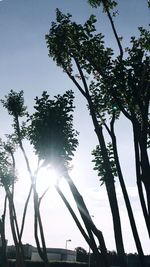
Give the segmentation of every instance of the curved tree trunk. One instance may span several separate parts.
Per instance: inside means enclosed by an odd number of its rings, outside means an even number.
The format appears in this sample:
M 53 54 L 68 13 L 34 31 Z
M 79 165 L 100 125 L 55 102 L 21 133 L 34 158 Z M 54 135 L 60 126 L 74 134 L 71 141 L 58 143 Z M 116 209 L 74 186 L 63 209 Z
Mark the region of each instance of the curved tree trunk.
M 146 265 L 143 250 L 141 244 L 141 243 L 137 229 L 133 213 L 129 198 L 124 181 L 120 165 L 118 153 L 117 146 L 116 138 L 114 132 L 114 126 L 115 125 L 111 124 L 111 135 L 113 148 L 115 161 L 117 169 L 118 175 L 119 180 L 123 195 L 127 210 L 130 223 L 132 231 L 136 246 L 139 256 L 140 264 L 141 262 L 141 267 L 143 267 Z
M 35 185 L 33 186 L 34 202 L 34 231 L 35 239 L 37 246 L 38 252 L 41 258 L 44 262 L 45 267 L 48 267 L 48 263 L 47 252 L 46 247 L 44 233 L 41 218 L 40 214 L 39 207 L 38 195 L 36 191 Z M 38 225 L 39 227 L 41 240 L 42 244 L 42 248 L 41 249 L 38 235 Z
M 140 200 L 143 213 L 143 214 L 147 228 L 147 230 L 150 238 L 150 218 L 146 204 L 145 200 L 142 186 L 142 182 L 141 177 L 142 179 L 141 163 L 139 147 L 139 140 L 140 136 L 138 127 L 135 121 L 132 121 L 133 128 L 134 140 L 135 159 L 136 171 L 136 175 L 138 191 Z M 146 185 L 145 188 L 146 190 Z
M 92 250 L 95 257 L 96 262 L 96 266 L 99 267 L 103 266 L 105 267 L 109 267 L 109 265 L 107 257 L 107 251 L 102 233 L 102 232 L 97 229 L 92 220 L 87 208 L 83 199 L 68 173 L 67 170 L 65 170 L 64 175 L 64 177 L 68 183 L 78 209 L 80 214 L 88 233 L 89 237 L 90 246 Z M 99 242 L 99 247 L 101 251 L 101 254 L 100 254 L 95 241 L 93 234 L 96 236 Z
M 97 117 L 94 109 L 92 100 L 90 95 L 89 92 L 88 86 L 85 79 L 82 69 L 76 58 L 75 57 L 75 61 L 84 86 L 85 91 L 83 91 L 79 84 L 77 85 L 74 80 L 72 76 L 67 72 L 68 75 L 73 81 L 87 101 L 90 112 L 90 113 L 95 130 L 99 143 L 100 146 L 103 159 L 106 173 L 107 173 L 107 178 L 105 182 L 107 192 L 110 206 L 113 220 L 113 224 L 115 239 L 117 252 L 119 257 L 121 267 L 125 267 L 127 266 L 126 259 L 122 235 L 121 223 L 120 218 L 118 203 L 115 190 L 114 179 L 111 169 L 107 152 L 107 150 L 102 130 L 102 126 L 98 123 Z
M 8 266 L 7 255 L 7 243 L 5 233 L 5 218 L 6 212 L 7 200 L 7 196 L 5 196 L 4 207 L 3 215 L 2 216 L 0 220 L 0 233 L 2 245 L 1 246 L 2 251 L 1 252 L 1 263 L 2 267 L 6 267 Z
M 122 267 L 126 267 L 127 266 L 125 253 L 122 235 L 121 223 L 120 219 L 118 203 L 116 195 L 116 192 L 114 182 L 114 178 L 111 172 L 108 155 L 107 154 L 107 150 L 104 139 L 101 126 L 95 125 L 95 130 L 98 138 L 102 153 L 103 159 L 105 165 L 105 169 L 107 174 L 107 179 L 106 177 L 105 183 L 109 201 L 110 206 L 113 220 L 114 234 L 115 235 L 116 247 L 120 262 L 120 266 Z
M 16 267 L 24 267 L 25 265 L 23 251 L 22 244 L 20 240 L 19 239 L 18 233 L 16 229 L 19 226 L 17 225 L 16 224 L 16 220 L 15 216 L 16 216 L 14 213 L 14 209 L 13 200 L 11 196 L 11 193 L 7 191 L 7 195 L 9 204 L 9 208 L 10 222 L 12 234 L 16 250 Z

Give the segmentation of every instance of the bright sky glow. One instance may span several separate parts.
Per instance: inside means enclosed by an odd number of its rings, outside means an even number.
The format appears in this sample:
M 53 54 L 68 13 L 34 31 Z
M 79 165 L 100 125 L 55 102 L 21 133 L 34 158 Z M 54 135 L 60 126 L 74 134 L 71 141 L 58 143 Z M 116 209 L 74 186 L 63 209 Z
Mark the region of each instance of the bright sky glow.
M 56 170 L 53 169 L 49 167 L 44 167 L 40 169 L 37 176 L 37 189 L 39 193 L 43 193 L 46 189 L 50 187 L 54 187 L 57 183 L 59 178 L 57 173 Z

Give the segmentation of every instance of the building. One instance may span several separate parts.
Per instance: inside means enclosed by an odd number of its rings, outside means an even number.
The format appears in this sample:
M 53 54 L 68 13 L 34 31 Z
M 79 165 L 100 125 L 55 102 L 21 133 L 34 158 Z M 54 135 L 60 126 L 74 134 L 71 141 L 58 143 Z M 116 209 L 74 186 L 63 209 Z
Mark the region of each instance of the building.
M 66 249 L 58 248 L 47 248 L 47 252 L 48 260 L 53 260 L 64 261 L 68 261 L 75 262 L 76 260 L 76 251 Z M 42 261 L 42 259 L 40 257 L 36 248 L 33 248 L 32 250 L 31 261 Z
M 76 260 L 76 251 L 66 249 L 58 248 L 47 248 L 47 255 L 49 260 L 67 261 L 70 261 L 75 262 Z M 39 256 L 37 248 L 29 244 L 25 244 L 24 246 L 23 244 L 23 248 L 25 259 L 28 259 L 32 261 L 42 261 L 41 257 Z M 14 245 L 10 246 L 8 246 L 7 255 L 9 259 L 15 259 L 16 257 L 16 250 Z

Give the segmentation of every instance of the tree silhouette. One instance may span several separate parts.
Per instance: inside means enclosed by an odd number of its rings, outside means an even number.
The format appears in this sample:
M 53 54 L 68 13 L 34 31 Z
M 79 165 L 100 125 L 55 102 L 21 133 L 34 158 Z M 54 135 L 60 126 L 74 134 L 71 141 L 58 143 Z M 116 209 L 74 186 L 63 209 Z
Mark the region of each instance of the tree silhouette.
M 36 111 L 30 117 L 31 123 L 29 129 L 29 141 L 34 145 L 35 152 L 38 156 L 40 160 L 43 160 L 43 165 L 51 165 L 55 167 L 59 171 L 60 175 L 65 178 L 70 188 L 71 192 L 73 196 L 78 209 L 80 215 L 84 223 L 86 231 L 83 228 L 76 215 L 65 197 L 59 187 L 59 182 L 57 186 L 56 184 L 56 189 L 59 194 L 67 207 L 82 234 L 87 242 L 91 247 L 95 256 L 96 261 L 98 267 L 101 261 L 104 266 L 109 266 L 107 260 L 107 253 L 102 233 L 97 229 L 92 220 L 85 203 L 69 174 L 69 164 L 72 158 L 78 143 L 77 136 L 77 132 L 73 128 L 73 118 L 72 113 L 74 108 L 73 105 L 73 100 L 74 96 L 72 91 L 67 91 L 63 96 L 57 95 L 54 100 L 49 100 L 49 95 L 44 91 L 41 98 L 36 97 L 36 104 L 34 107 Z M 99 241 L 100 253 L 97 247 L 94 234 Z M 101 258 L 101 253 L 102 255 L 102 261 Z
M 20 233 L 18 228 L 18 234 L 19 244 L 18 248 L 21 249 L 21 240 L 23 232 L 24 227 L 27 208 L 30 198 L 32 192 L 33 192 L 34 212 L 34 233 L 38 251 L 40 256 L 43 260 L 45 264 L 46 267 L 48 263 L 44 233 L 42 223 L 39 206 L 39 197 L 36 188 L 36 184 L 37 174 L 39 169 L 39 165 L 36 171 L 32 174 L 30 163 L 27 155 L 23 145 L 23 139 L 27 136 L 28 130 L 25 123 L 23 121 L 21 127 L 19 119 L 24 117 L 25 116 L 27 120 L 27 118 L 26 105 L 25 107 L 24 102 L 23 91 L 18 92 L 18 93 L 12 90 L 11 90 L 9 94 L 5 97 L 5 99 L 1 101 L 3 105 L 8 111 L 8 112 L 13 118 L 13 130 L 14 128 L 13 139 L 16 145 L 17 144 L 18 144 L 22 152 L 24 157 L 31 182 L 31 186 L 29 190 L 29 193 L 27 197 L 24 209 L 21 228 Z M 38 226 L 39 228 L 40 236 L 42 245 L 42 249 L 41 250 L 38 234 Z M 17 241 L 14 240 L 14 242 L 17 249 Z M 19 266 L 23 266 L 21 262 Z M 14 202 L 10 201 L 10 204 Z M 12 208 L 9 210 L 13 210 Z M 11 155 L 13 156 L 12 152 Z
M 121 43 L 121 38 L 119 37 L 114 24 L 112 11 L 117 4 L 116 1 L 92 0 L 89 3 L 95 7 L 102 5 L 104 11 L 108 17 L 119 49 L 119 55 L 115 56 L 114 51 L 104 43 L 104 37 L 102 33 L 97 33 L 95 25 L 96 19 L 93 15 L 87 20 L 83 26 L 71 21 L 71 14 L 64 15 L 57 8 L 56 15 L 56 22 L 52 22 L 51 28 L 46 36 L 47 47 L 49 51 L 49 55 L 63 70 L 73 82 L 84 97 L 86 98 L 92 119 L 95 131 L 97 135 L 99 143 L 99 147 L 96 152 L 96 164 L 102 179 L 106 186 L 108 196 L 112 214 L 117 251 L 120 258 L 120 266 L 126 266 L 124 249 L 119 212 L 114 183 L 114 174 L 118 176 L 121 185 L 127 208 L 132 229 L 136 245 L 140 258 L 141 266 L 145 264 L 141 245 L 132 211 L 120 166 L 117 148 L 116 138 L 114 128 L 114 124 L 122 112 L 132 123 L 134 139 L 137 180 L 138 188 L 144 216 L 148 230 L 149 232 L 149 211 L 147 208 L 149 201 L 149 163 L 147 150 L 149 135 L 149 107 L 150 87 L 149 76 L 150 60 L 148 52 L 150 51 L 149 44 L 150 37 L 149 31 L 139 27 L 140 33 L 140 38 L 131 37 L 131 47 L 124 49 Z M 110 138 L 114 156 L 113 162 L 106 144 L 103 132 L 104 127 L 108 131 Z M 142 183 L 144 184 L 147 197 L 147 204 L 145 200 L 142 187 Z M 100 162 L 97 161 L 99 156 Z
M 23 249 L 21 239 L 19 233 L 19 228 L 17 218 L 17 216 L 14 203 L 14 183 L 16 182 L 17 178 L 15 164 L 14 155 L 13 155 L 15 146 L 14 148 L 10 142 L 6 144 L 1 139 L 0 146 L 0 185 L 4 188 L 6 195 L 6 199 L 8 199 L 9 213 L 11 229 L 14 242 L 16 249 L 16 266 L 19 267 L 19 266 L 23 267 L 24 265 Z M 6 203 L 5 199 L 4 212 L 4 213 L 0 222 L 1 230 L 2 243 L 4 265 L 7 266 L 6 249 L 5 226 Z

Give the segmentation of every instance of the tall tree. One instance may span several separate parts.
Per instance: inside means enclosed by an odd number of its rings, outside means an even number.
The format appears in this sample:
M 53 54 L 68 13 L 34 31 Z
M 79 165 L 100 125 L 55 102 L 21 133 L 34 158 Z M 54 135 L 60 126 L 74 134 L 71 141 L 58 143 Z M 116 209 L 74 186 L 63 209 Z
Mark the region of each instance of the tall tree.
M 30 117 L 31 123 L 29 131 L 29 137 L 30 141 L 33 145 L 36 153 L 38 155 L 39 159 L 44 161 L 42 165 L 51 165 L 55 167 L 59 171 L 60 175 L 64 177 L 68 183 L 78 209 L 80 215 L 85 226 L 86 232 L 82 227 L 76 215 L 65 197 L 61 191 L 58 184 L 56 187 L 57 190 L 64 202 L 76 223 L 79 229 L 87 242 L 90 246 L 93 251 L 98 267 L 101 263 L 104 266 L 109 266 L 107 260 L 107 253 L 105 244 L 102 233 L 96 227 L 93 223 L 85 203 L 83 199 L 71 178 L 68 171 L 69 167 L 69 163 L 73 156 L 78 143 L 76 136 L 77 136 L 77 132 L 73 128 L 73 119 L 72 112 L 74 108 L 73 105 L 73 99 L 74 97 L 72 91 L 67 91 L 63 96 L 57 95 L 54 100 L 49 100 L 49 95 L 44 91 L 41 98 L 36 97 L 35 113 Z M 94 236 L 95 235 L 98 240 L 101 253 L 99 253 Z
M 23 140 L 27 135 L 27 128 L 24 122 L 23 121 L 21 127 L 19 119 L 27 116 L 26 105 L 25 107 L 24 102 L 23 91 L 18 92 L 18 93 L 12 90 L 11 90 L 9 94 L 5 97 L 5 99 L 1 101 L 8 112 L 13 118 L 13 125 L 14 131 L 13 136 L 15 140 L 15 143 L 18 144 L 22 152 L 24 157 L 31 182 L 31 186 L 29 192 L 25 205 L 24 210 L 22 221 L 22 224 L 20 233 L 18 229 L 18 236 L 21 247 L 21 239 L 23 231 L 25 220 L 25 219 L 27 208 L 31 194 L 31 192 L 33 192 L 34 214 L 34 233 L 38 251 L 40 256 L 43 260 L 46 266 L 48 265 L 48 261 L 46 247 L 44 234 L 41 217 L 40 212 L 39 197 L 36 188 L 36 184 L 37 174 L 39 169 L 39 165 L 36 170 L 33 174 L 32 172 L 29 160 L 23 145 Z M 42 246 L 42 248 L 40 247 L 40 243 L 38 233 L 38 227 L 39 229 Z M 13 154 L 10 149 L 10 152 L 14 162 Z
M 110 205 L 112 213 L 114 229 L 117 250 L 120 258 L 120 263 L 122 267 L 126 265 L 125 255 L 123 242 L 122 237 L 121 225 L 118 205 L 117 201 L 113 174 L 111 169 L 105 141 L 101 125 L 98 120 L 95 112 L 93 103 L 86 78 L 85 70 L 89 75 L 91 72 L 91 67 L 84 58 L 84 54 L 90 54 L 91 46 L 91 39 L 95 45 L 93 52 L 97 53 L 98 48 L 102 50 L 104 49 L 104 47 L 101 34 L 94 36 L 93 33 L 95 30 L 94 22 L 96 21 L 94 16 L 91 16 L 89 20 L 83 26 L 74 22 L 70 20 L 71 15 L 63 15 L 58 9 L 56 15 L 57 17 L 57 22 L 53 23 L 48 35 L 46 35 L 47 44 L 49 51 L 49 55 L 56 61 L 58 65 L 62 67 L 69 77 L 75 84 L 79 90 L 86 99 L 88 103 L 89 108 L 93 123 L 103 155 L 104 165 L 107 174 L 107 178 L 105 181 L 107 191 Z M 76 65 L 79 74 L 75 75 L 73 71 L 73 60 Z M 108 49 L 105 53 L 106 57 L 110 57 L 112 53 L 111 49 Z M 83 88 L 80 81 L 78 81 L 78 76 L 82 82 Z M 106 59 L 103 57 L 102 59 L 105 64 Z
M 141 182 L 143 181 L 145 188 L 148 188 L 148 180 L 149 166 L 147 150 L 147 142 L 149 135 L 149 120 L 148 116 L 149 98 L 150 93 L 149 86 L 149 58 L 147 52 L 149 49 L 149 33 L 147 30 L 140 28 L 141 35 L 139 39 L 131 38 L 131 48 L 125 49 L 126 55 L 124 60 L 124 50 L 121 43 L 121 39 L 118 35 L 115 27 L 111 10 L 117 5 L 116 1 L 110 1 L 90 0 L 90 4 L 96 7 L 102 4 L 104 12 L 106 13 L 110 21 L 111 26 L 119 48 L 119 56 L 115 57 L 114 53 L 111 48 L 105 46 L 103 33 L 97 34 L 95 26 L 96 19 L 93 15 L 83 26 L 71 21 L 71 14 L 63 15 L 58 9 L 56 13 L 56 22 L 53 22 L 49 32 L 46 36 L 46 40 L 49 51 L 49 56 L 55 60 L 58 66 L 62 67 L 66 73 L 86 99 L 88 103 L 94 126 L 99 142 L 101 154 L 103 162 L 103 167 L 105 179 L 104 180 L 108 195 L 113 218 L 114 230 L 117 250 L 120 257 L 122 267 L 125 263 L 124 256 L 124 250 L 122 238 L 120 219 L 114 184 L 114 175 L 111 162 L 103 134 L 103 128 L 105 127 L 110 135 L 115 157 L 115 163 L 128 210 L 130 220 L 136 244 L 140 257 L 142 266 L 144 266 L 144 260 L 143 253 L 126 189 L 121 171 L 117 149 L 114 128 L 114 124 L 121 111 L 129 119 L 134 122 L 133 127 L 135 148 L 136 162 L 137 179 L 140 198 L 148 230 L 149 232 L 149 217 L 147 207 L 145 201 Z M 142 107 L 138 107 L 137 95 L 140 103 L 141 94 L 143 101 Z M 110 130 L 106 123 L 109 114 L 110 121 Z M 144 128 L 143 133 L 139 132 L 140 127 Z M 147 178 L 144 183 L 143 172 Z M 144 62 L 143 69 L 139 69 Z M 141 115 L 141 109 L 145 112 Z M 131 120 L 131 113 L 133 116 L 133 120 Z M 147 202 L 148 200 L 148 192 L 147 194 Z M 141 143 L 141 136 L 143 141 Z
M 149 182 L 149 174 L 150 168 L 148 155 L 149 139 L 149 112 L 150 90 L 149 74 L 150 66 L 150 32 L 142 27 L 139 27 L 139 31 L 140 35 L 139 38 L 131 37 L 131 46 L 124 49 L 121 43 L 121 40 L 118 35 L 110 12 L 110 7 L 112 8 L 117 5 L 117 1 L 89 0 L 89 2 L 92 6 L 96 7 L 102 4 L 104 8 L 104 11 L 107 15 L 110 21 L 111 26 L 119 48 L 120 54 L 107 69 L 109 73 L 105 73 L 105 77 L 101 79 L 105 89 L 104 95 L 110 95 L 116 105 L 117 109 L 121 111 L 125 116 L 125 117 L 131 121 L 133 128 L 133 132 L 135 152 L 136 173 L 137 179 L 137 184 L 141 203 L 144 216 L 149 234 L 150 236 L 150 222 L 149 207 L 150 203 Z M 97 63 L 93 61 L 95 70 L 101 75 L 101 67 Z M 144 185 L 147 199 L 145 201 L 142 185 Z
M 7 145 L 1 141 L 0 146 L 0 185 L 4 188 L 6 195 L 7 200 L 8 198 L 9 213 L 11 229 L 14 242 L 16 250 L 16 267 L 23 267 L 24 265 L 23 249 L 21 240 L 19 236 L 19 229 L 16 212 L 14 202 L 14 184 L 17 179 L 16 172 L 14 157 L 13 156 L 14 148 L 7 144 Z M 6 203 L 5 201 L 4 212 L 1 222 L 0 221 L 1 227 L 1 233 L 3 244 L 3 253 L 5 257 L 5 265 L 7 264 L 6 257 L 6 249 L 5 228 L 5 219 L 6 207 Z

